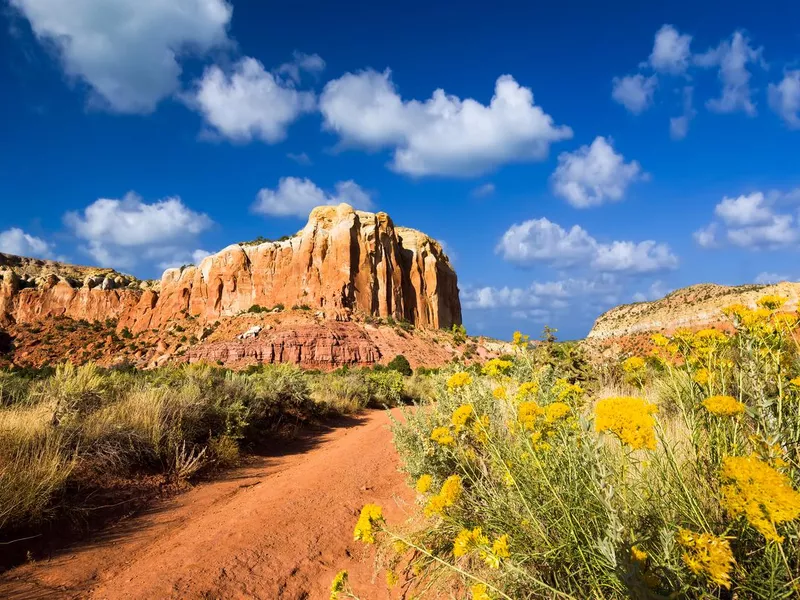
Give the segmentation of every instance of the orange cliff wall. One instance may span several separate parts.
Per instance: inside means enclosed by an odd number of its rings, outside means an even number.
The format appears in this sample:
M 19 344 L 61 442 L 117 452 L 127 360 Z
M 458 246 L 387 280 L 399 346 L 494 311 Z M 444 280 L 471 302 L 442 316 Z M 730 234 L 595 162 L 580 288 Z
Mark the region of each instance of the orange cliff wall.
M 407 320 L 425 328 L 446 328 L 462 322 L 456 275 L 439 243 L 420 232 L 395 226 L 387 214 L 361 212 L 345 204 L 314 208 L 304 229 L 288 240 L 254 245 L 232 245 L 203 260 L 200 265 L 165 271 L 158 290 L 109 276 L 85 280 L 82 285 L 52 272 L 53 265 L 41 267 L 44 276 L 22 282 L 13 271 L 0 272 L 0 320 L 24 322 L 59 316 L 90 320 L 119 319 L 119 328 L 128 327 L 134 331 L 164 327 L 169 321 L 190 314 L 202 322 L 210 322 L 245 311 L 253 305 L 271 307 L 281 303 L 288 307 L 305 304 L 329 317 L 344 311 Z

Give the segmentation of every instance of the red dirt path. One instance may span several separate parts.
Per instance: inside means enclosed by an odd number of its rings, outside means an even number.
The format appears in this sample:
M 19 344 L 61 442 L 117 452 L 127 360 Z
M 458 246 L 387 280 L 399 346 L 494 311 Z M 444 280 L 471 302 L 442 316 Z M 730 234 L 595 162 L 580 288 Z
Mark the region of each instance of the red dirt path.
M 385 411 L 374 411 L 343 422 L 323 432 L 309 433 L 286 446 L 280 456 L 258 458 L 255 464 L 230 473 L 228 477 L 205 484 L 47 560 L 21 566 L 0 577 L 0 597 L 18 599 L 69 598 L 119 599 L 192 598 L 328 599 L 330 582 L 339 569 L 348 569 L 354 590 L 363 598 L 373 600 L 389 598 L 382 573 L 373 575 L 373 549 L 352 541 L 352 531 L 361 506 L 369 501 L 381 504 L 389 522 L 401 522 L 413 510 L 413 495 L 400 474 Z

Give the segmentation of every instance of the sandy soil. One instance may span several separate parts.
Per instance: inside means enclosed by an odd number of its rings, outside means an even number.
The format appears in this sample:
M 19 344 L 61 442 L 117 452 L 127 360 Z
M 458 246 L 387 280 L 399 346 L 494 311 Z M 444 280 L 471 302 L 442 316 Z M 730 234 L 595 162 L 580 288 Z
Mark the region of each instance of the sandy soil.
M 0 577 L 0 597 L 14 599 L 71 598 L 121 599 L 203 598 L 328 599 L 330 583 L 337 570 L 348 569 L 354 590 L 364 599 L 377 600 L 389 597 L 382 573 L 373 574 L 373 549 L 352 541 L 352 531 L 362 504 L 369 502 L 381 503 L 389 521 L 401 522 L 413 511 L 413 494 L 405 484 L 391 442 L 388 416 L 382 410 L 340 421 L 322 432 L 309 432 L 271 457 L 259 457 L 252 465 L 232 472 L 225 478 L 201 485 L 48 560 L 20 566 Z

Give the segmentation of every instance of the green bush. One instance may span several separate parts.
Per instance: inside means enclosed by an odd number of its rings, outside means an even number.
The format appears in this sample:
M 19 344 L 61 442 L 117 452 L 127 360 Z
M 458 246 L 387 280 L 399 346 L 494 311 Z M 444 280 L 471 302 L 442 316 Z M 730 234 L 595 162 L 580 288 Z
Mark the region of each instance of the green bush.
M 396 356 L 388 363 L 387 368 L 396 371 L 403 375 L 410 376 L 414 373 L 409 362 L 405 356 L 401 354 Z

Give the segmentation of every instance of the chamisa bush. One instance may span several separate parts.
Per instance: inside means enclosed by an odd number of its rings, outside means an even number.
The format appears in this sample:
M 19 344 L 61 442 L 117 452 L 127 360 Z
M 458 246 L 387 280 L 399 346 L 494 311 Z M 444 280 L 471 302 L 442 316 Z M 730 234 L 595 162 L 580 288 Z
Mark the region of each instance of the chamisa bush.
M 407 413 L 394 426 L 395 442 L 416 492 L 421 514 L 407 523 L 387 523 L 380 506 L 365 505 L 355 529 L 355 539 L 379 544 L 378 568 L 386 570 L 387 584 L 404 581 L 403 594 L 490 599 L 583 598 L 800 598 L 800 364 L 798 360 L 798 313 L 781 311 L 786 299 L 767 295 L 753 309 L 734 305 L 724 311 L 731 321 L 723 328 L 654 336 L 651 356 L 627 358 L 620 367 L 618 380 L 601 387 L 581 379 L 564 360 L 555 360 L 547 342 L 531 348 L 525 335 L 515 334 L 516 355 L 510 360 L 491 360 L 480 370 L 453 371 L 439 375 L 435 402 Z M 351 593 L 344 573 L 331 589 L 334 597 Z

